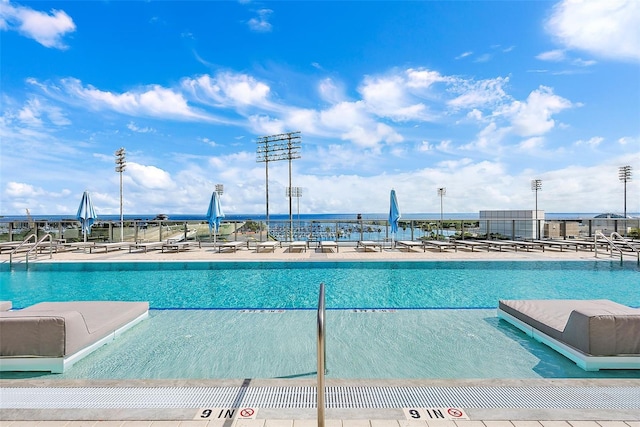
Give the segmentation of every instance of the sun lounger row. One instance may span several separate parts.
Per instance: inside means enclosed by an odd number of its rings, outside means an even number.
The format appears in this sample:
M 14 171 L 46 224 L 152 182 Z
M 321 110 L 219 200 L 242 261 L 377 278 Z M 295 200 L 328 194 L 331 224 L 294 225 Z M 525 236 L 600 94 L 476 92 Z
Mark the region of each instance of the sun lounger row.
M 256 244 L 256 251 L 257 253 L 262 252 L 275 252 L 276 247 L 281 247 L 281 242 L 277 241 L 263 241 L 265 242 L 260 242 Z
M 246 246 L 248 249 L 248 242 L 230 241 L 232 242 L 228 242 L 220 243 L 218 247 L 218 252 L 222 252 L 223 250 L 237 252 L 237 250 L 243 246 Z
M 291 251 L 295 249 L 304 250 L 304 252 L 306 252 L 309 245 L 306 241 L 294 241 L 289 244 L 289 251 Z
M 529 336 L 543 343 L 571 360 L 584 370 L 591 371 L 603 369 L 640 369 L 640 309 L 635 309 L 607 300 L 499 300 L 498 317 L 507 321 L 523 331 Z
M 382 253 L 383 248 L 381 243 L 373 241 L 365 240 L 362 241 L 358 241 L 357 246 L 357 248 L 362 247 L 365 252 L 366 252 L 368 248 L 372 248 L 374 252 L 378 247 Z
M 319 242 L 319 246 L 321 250 L 321 252 L 324 252 L 326 248 L 327 249 L 336 250 L 334 251 L 339 252 L 339 247 L 337 241 L 332 241 L 322 240 L 320 241 Z
M 9 302 L 2 302 L 0 316 L 0 371 L 49 371 L 55 373 L 61 373 L 79 360 L 115 338 L 134 325 L 147 318 L 149 306 L 146 302 L 95 301 L 77 301 L 73 302 L 44 302 L 19 310 L 9 310 L 11 306 Z

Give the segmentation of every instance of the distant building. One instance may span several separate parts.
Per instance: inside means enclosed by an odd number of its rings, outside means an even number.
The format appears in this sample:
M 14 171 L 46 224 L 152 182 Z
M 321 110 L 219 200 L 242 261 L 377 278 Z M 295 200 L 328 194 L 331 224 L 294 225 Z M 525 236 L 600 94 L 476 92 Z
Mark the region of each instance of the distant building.
M 544 223 L 544 238 L 574 238 L 579 236 L 580 232 L 580 221 L 549 221 Z
M 543 210 L 490 210 L 479 212 L 480 225 L 479 228 L 479 234 L 486 235 L 489 237 L 501 237 L 511 239 L 535 239 L 539 236 L 542 237 L 545 223 L 545 214 Z M 539 235 L 537 232 L 536 222 L 539 222 Z

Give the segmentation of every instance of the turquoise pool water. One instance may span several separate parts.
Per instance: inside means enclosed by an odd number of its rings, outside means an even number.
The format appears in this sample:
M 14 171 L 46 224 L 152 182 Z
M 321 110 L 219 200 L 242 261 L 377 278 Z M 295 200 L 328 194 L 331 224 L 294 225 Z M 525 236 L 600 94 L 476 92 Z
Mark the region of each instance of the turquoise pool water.
M 31 265 L 29 269 L 0 269 L 0 299 L 12 300 L 18 308 L 42 301 L 85 299 L 145 300 L 151 302 L 150 318 L 84 359 L 64 374 L 2 373 L 0 378 L 46 377 L 63 379 L 228 378 L 291 378 L 315 376 L 316 362 L 316 312 L 319 282 L 327 284 L 327 354 L 328 376 L 336 378 L 640 378 L 639 371 L 585 372 L 569 361 L 496 317 L 495 308 L 499 298 L 605 298 L 636 307 L 640 306 L 640 270 L 633 264 L 598 262 L 375 262 L 162 263 L 63 263 Z
M 14 307 L 20 308 L 43 301 L 94 300 L 122 300 L 149 301 L 151 307 L 157 309 L 311 309 L 316 308 L 319 283 L 324 282 L 327 288 L 327 307 L 331 309 L 384 308 L 440 309 L 445 308 L 496 308 L 498 299 L 608 299 L 634 307 L 640 307 L 640 269 L 634 264 L 596 261 L 558 262 L 515 261 L 457 262 L 189 262 L 63 263 L 48 263 L 32 264 L 29 269 L 1 267 L 0 299 L 13 301 Z

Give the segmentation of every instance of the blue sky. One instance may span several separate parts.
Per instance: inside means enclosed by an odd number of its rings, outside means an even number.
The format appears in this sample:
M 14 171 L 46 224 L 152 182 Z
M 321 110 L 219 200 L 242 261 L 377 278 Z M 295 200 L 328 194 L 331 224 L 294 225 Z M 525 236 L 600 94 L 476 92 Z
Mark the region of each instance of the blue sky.
M 548 212 L 622 212 L 624 195 L 617 168 L 629 164 L 633 169 L 633 180 L 627 184 L 627 212 L 640 212 L 640 1 L 339 1 L 156 1 L 0 1 L 0 75 L 1 91 L 0 214 L 70 214 L 76 212 L 83 190 L 90 190 L 98 214 L 119 214 L 119 176 L 114 170 L 114 151 L 123 146 L 127 152 L 127 167 L 123 177 L 125 214 L 204 213 L 215 184 L 226 186 L 222 201 L 225 213 L 265 213 L 265 164 L 256 162 L 257 138 L 300 130 L 302 158 L 292 161 L 292 186 L 301 187 L 300 213 L 363 213 L 388 211 L 389 190 L 396 189 L 401 212 L 440 212 L 437 188 L 446 187 L 445 212 L 474 212 L 487 209 L 534 209 L 531 179 L 542 179 L 537 205 Z M 288 213 L 288 162 L 269 163 L 270 213 Z

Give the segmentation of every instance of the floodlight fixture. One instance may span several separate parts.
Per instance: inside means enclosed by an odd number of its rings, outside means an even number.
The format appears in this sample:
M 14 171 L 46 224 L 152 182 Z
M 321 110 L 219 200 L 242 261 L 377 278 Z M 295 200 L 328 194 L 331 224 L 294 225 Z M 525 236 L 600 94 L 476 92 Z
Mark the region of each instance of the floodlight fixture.
M 542 180 L 540 179 L 535 179 L 531 180 L 531 188 L 535 193 L 535 209 L 534 216 L 535 214 L 536 234 L 536 239 L 540 239 L 540 225 L 538 219 L 538 193 L 542 188 Z
M 281 134 L 259 137 L 257 141 L 258 146 L 256 154 L 256 162 L 265 162 L 265 177 L 266 213 L 267 231 L 269 226 L 269 206 L 268 175 L 268 163 L 274 161 L 288 160 L 289 164 L 289 184 L 288 188 L 292 188 L 292 160 L 301 158 L 300 152 L 301 146 L 301 138 L 300 131 L 295 131 Z M 292 196 L 289 194 L 289 219 L 291 232 L 293 227 L 292 210 Z
M 126 149 L 121 147 L 114 152 L 115 158 L 115 170 L 120 176 L 120 242 L 124 242 L 124 234 L 123 207 L 123 173 L 126 167 Z
M 624 214 L 625 220 L 627 217 L 627 181 L 631 181 L 632 175 L 632 168 L 629 164 L 625 166 L 619 167 L 619 178 L 624 184 Z

